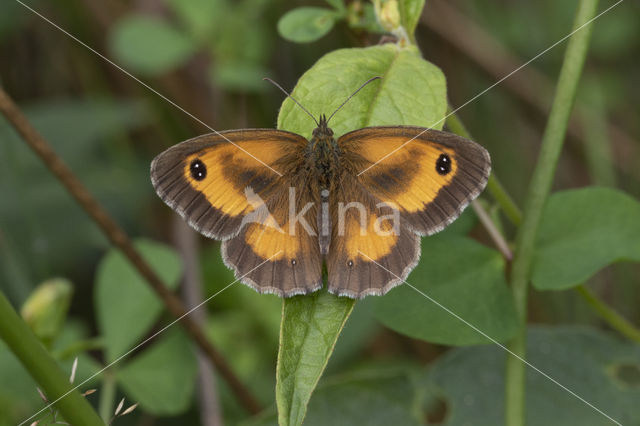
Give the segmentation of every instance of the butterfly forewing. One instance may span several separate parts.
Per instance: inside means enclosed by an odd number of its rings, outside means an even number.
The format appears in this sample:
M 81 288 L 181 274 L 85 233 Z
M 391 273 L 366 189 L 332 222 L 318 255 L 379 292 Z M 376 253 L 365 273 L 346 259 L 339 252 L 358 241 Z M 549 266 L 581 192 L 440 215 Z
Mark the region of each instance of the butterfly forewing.
M 397 206 L 405 222 L 420 235 L 430 235 L 438 232 L 458 217 L 464 208 L 484 190 L 490 173 L 490 156 L 484 148 L 474 142 L 450 133 L 417 127 L 396 126 L 364 128 L 345 134 L 338 141 L 342 150 L 349 153 L 359 173 L 357 178 L 364 188 L 379 200 Z

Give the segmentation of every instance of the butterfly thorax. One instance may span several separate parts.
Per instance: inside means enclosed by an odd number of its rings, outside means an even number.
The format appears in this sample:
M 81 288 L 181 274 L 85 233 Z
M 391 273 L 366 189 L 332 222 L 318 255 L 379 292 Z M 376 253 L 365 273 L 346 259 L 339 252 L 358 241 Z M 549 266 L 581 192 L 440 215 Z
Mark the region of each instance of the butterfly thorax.
M 326 118 L 323 114 L 320 118 L 318 127 L 313 132 L 312 137 L 307 147 L 307 161 L 316 174 L 321 189 L 328 189 L 338 163 L 339 150 L 332 130 L 328 127 Z

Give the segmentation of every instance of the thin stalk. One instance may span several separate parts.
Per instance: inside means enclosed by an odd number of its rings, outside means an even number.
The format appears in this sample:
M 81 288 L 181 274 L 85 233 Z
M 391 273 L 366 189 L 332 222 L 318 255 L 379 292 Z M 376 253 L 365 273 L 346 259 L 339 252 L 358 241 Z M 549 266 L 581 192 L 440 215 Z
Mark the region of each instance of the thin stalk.
M 66 396 L 59 401 L 55 405 L 66 421 L 75 425 L 84 425 L 91 426 L 104 424 L 88 402 L 77 390 L 75 390 L 66 395 L 74 387 L 69 381 L 68 375 L 63 372 L 31 330 L 15 311 L 1 291 L 0 293 L 0 336 L 38 384 L 50 402 L 56 401 L 64 395 Z
M 539 156 L 530 184 L 525 204 L 523 220 L 517 234 L 511 278 L 511 284 L 515 305 L 521 326 L 520 332 L 508 345 L 510 350 L 523 359 L 526 355 L 526 327 L 528 286 L 536 236 L 543 208 L 551 187 L 556 168 L 565 137 L 567 127 L 587 52 L 593 25 L 583 25 L 596 15 L 598 0 L 580 0 L 574 22 L 574 28 L 577 32 L 570 38 L 565 54 L 550 115 L 544 133 Z M 510 426 L 521 426 L 525 424 L 525 364 L 513 356 L 508 356 L 506 364 L 505 415 L 505 423 Z
M 593 294 L 588 288 L 583 285 L 577 286 L 576 290 L 593 310 L 610 326 L 624 336 L 633 341 L 640 343 L 640 330 L 617 312 L 611 308 Z
M 100 390 L 100 396 L 98 409 L 100 417 L 107 425 L 112 418 L 114 413 L 115 407 L 116 389 L 117 389 L 115 376 L 111 370 L 106 370 L 103 374 L 102 386 Z

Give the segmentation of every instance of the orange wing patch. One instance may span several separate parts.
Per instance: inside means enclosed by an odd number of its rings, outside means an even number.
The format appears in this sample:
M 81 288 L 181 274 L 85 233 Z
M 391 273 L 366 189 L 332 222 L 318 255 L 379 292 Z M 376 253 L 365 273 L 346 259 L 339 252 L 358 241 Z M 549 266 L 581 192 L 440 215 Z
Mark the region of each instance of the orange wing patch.
M 358 153 L 370 164 L 378 163 L 362 174 L 360 178 L 372 191 L 375 196 L 386 202 L 394 203 L 403 210 L 410 213 L 421 211 L 438 196 L 440 190 L 451 183 L 457 172 L 458 165 L 455 151 L 443 146 L 422 144 L 415 141 L 407 142 L 409 138 L 402 136 L 386 137 L 369 137 Z M 436 169 L 437 162 L 442 154 L 448 156 L 450 171 L 445 174 L 439 174 Z
M 299 234 L 293 235 L 289 235 L 289 223 L 281 227 L 275 227 L 270 225 L 258 224 L 253 224 L 249 225 L 245 234 L 245 242 L 253 249 L 254 253 L 264 259 L 272 258 L 276 260 L 285 259 L 290 261 L 300 257 L 307 249 L 309 238 L 301 238 Z
M 397 243 L 398 237 L 398 232 L 393 230 L 393 225 L 390 220 L 380 217 L 372 213 L 368 215 L 365 228 L 356 216 L 347 216 L 345 223 L 345 229 L 344 242 L 347 255 L 350 259 L 354 260 L 359 258 L 369 260 L 368 258 L 377 260 L 389 254 Z

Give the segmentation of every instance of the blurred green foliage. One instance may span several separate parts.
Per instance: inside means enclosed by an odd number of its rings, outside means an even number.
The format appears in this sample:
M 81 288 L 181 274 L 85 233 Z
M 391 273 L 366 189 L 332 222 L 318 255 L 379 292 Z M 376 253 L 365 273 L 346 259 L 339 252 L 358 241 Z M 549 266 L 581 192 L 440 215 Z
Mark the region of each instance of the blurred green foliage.
M 294 2 L 259 0 L 157 0 L 128 4 L 65 0 L 59 3 L 29 2 L 39 11 L 218 130 L 239 127 L 274 127 L 282 95 L 260 80 L 270 75 L 293 93 L 313 114 L 330 113 L 369 76 L 398 72 L 380 105 L 369 103 L 375 81 L 353 100 L 331 122 L 338 134 L 369 124 L 430 124 L 445 115 L 445 92 L 453 106 L 461 105 L 496 81 L 427 27 L 418 24 L 416 42 L 430 64 L 409 53 L 393 56 L 388 46 L 369 47 L 366 54 L 336 48 L 375 46 L 382 35 L 369 1 Z M 17 99 L 30 120 L 116 219 L 135 237 L 144 236 L 138 246 L 167 282 L 177 288 L 182 276 L 178 252 L 153 240 L 171 242 L 171 214 L 153 193 L 148 176 L 149 161 L 166 146 L 208 131 L 12 1 L 0 6 L 0 83 Z M 638 264 L 617 264 L 618 260 L 638 261 L 639 123 L 637 118 L 640 35 L 638 4 L 626 2 L 597 21 L 590 56 L 577 103 L 590 108 L 586 142 L 570 136 L 555 184 L 559 190 L 597 183 L 618 188 L 560 191 L 551 197 L 542 225 L 533 279 L 537 290 L 562 290 L 586 281 L 635 324 L 640 323 Z M 478 345 L 487 341 L 404 285 L 383 298 L 358 302 L 338 341 L 326 374 L 310 401 L 305 424 L 465 424 L 501 424 L 504 353 L 493 345 L 449 349 L 440 345 Z M 77 384 L 171 321 L 156 300 L 119 254 L 108 249 L 105 238 L 2 119 L 0 123 L 0 289 L 20 307 L 41 282 L 56 276 L 70 277 L 74 293 L 69 315 L 51 344 L 53 353 L 68 372 L 74 357 L 79 356 Z M 557 325 L 530 330 L 530 362 L 626 425 L 638 422 L 638 345 L 621 341 L 602 326 L 573 293 L 533 291 L 530 321 Z M 515 327 L 504 278 L 504 263 L 470 211 L 440 236 L 423 240 L 423 259 L 408 281 L 498 340 L 508 339 Z M 275 371 L 281 300 L 273 296 L 261 296 L 237 283 L 206 304 L 206 330 L 211 339 L 267 409 L 260 418 L 249 419 L 223 381 L 217 382 L 224 420 L 229 424 L 275 424 Z M 197 366 L 192 345 L 176 327 L 107 371 L 117 382 L 117 396 L 142 405 L 132 416 L 119 419 L 116 424 L 137 424 L 152 416 L 164 424 L 198 424 Z M 459 112 L 466 125 L 492 155 L 494 169 L 515 200 L 522 203 L 545 120 L 500 85 Z M 577 1 L 491 2 L 460 0 L 451 2 L 524 62 L 568 33 Z M 531 370 L 527 391 L 529 424 L 607 424 L 608 420 Z M 35 384 L 0 341 L 0 425 L 18 423 L 41 407 Z M 201 240 L 200 261 L 206 298 L 234 280 L 219 258 L 219 243 Z M 276 124 L 308 136 L 314 124 L 286 99 Z M 554 81 L 563 55 L 560 46 L 531 64 Z M 410 35 L 416 22 L 421 1 L 399 1 L 402 22 Z M 388 112 L 409 97 L 412 117 Z M 407 81 L 425 75 L 422 94 L 408 91 Z M 624 142 L 606 129 L 612 122 L 632 138 Z M 304 74 L 321 57 L 314 70 L 327 74 L 323 80 Z M 384 67 L 367 68 L 366 55 L 374 55 Z M 82 387 L 102 389 L 102 375 Z M 583 322 L 584 328 L 565 328 L 557 324 Z M 514 228 L 506 222 L 499 225 L 510 238 Z M 283 38 L 314 43 L 293 44 Z

